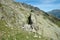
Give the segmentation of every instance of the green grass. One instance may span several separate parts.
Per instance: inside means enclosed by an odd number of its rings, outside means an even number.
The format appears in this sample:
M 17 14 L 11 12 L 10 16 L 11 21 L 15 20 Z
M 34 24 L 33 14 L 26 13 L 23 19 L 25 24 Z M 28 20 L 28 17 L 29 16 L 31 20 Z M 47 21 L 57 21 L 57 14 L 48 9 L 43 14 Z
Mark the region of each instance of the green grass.
M 38 37 L 34 37 L 35 33 L 31 32 L 27 32 L 27 31 L 21 29 L 18 31 L 17 27 L 13 29 L 10 28 L 6 26 L 5 27 L 6 23 L 7 22 L 0 20 L 0 33 L 4 34 L 1 36 L 1 40 L 16 40 L 14 39 L 19 40 L 40 40 L 42 39 Z M 37 34 L 38 36 L 40 35 L 38 34 Z M 13 34 L 15 35 L 12 35 Z M 8 37 L 8 35 L 9 35 L 9 36 Z M 28 37 L 28 38 L 27 39 L 27 37 Z
M 60 20 L 56 19 L 58 18 L 52 17 L 47 18 L 52 21 L 52 22 L 60 27 Z
M 37 38 L 34 37 L 35 33 L 30 32 L 32 33 L 30 33 L 21 29 L 20 29 L 18 33 L 18 29 L 16 28 L 13 29 L 13 30 L 10 28 L 6 26 L 5 27 L 6 23 L 7 22 L 0 20 L 0 31 L 3 35 L 2 34 L 1 40 L 16 40 L 14 39 L 19 40 L 39 40 L 41 38 L 35 37 Z M 28 37 L 28 38 L 25 37 L 29 36 Z M 14 34 L 16 35 L 11 35 Z M 9 37 L 7 36 L 10 35 Z M 17 33 L 14 33 L 15 32 Z M 38 35 L 38 34 L 37 33 L 37 35 Z
M 47 18 L 55 24 L 59 26 L 60 28 L 60 20 L 59 20 L 55 17 L 51 15 L 46 14 L 42 14 L 44 15 L 44 19 L 48 19 Z M 52 26 L 53 26 L 53 25 L 52 24 Z
M 60 21 L 56 21 L 55 23 L 60 27 Z
M 2 20 L 0 20 L 0 31 L 9 31 L 9 28 L 5 26 L 6 24 L 6 22 Z

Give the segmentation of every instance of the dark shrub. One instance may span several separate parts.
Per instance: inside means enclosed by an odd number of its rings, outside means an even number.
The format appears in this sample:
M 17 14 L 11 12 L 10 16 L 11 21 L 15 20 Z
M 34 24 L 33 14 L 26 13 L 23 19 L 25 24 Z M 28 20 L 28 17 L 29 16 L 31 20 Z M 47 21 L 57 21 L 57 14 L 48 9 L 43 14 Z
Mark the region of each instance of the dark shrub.
M 1 2 L 0 4 L 0 8 L 2 6 Z

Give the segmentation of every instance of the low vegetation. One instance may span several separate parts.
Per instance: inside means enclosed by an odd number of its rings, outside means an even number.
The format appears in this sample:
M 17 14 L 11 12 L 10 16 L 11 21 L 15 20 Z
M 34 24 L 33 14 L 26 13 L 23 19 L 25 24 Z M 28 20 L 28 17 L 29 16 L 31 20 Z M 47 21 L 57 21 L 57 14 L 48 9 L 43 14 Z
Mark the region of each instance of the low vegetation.
M 1 2 L 0 4 L 0 8 L 2 6 Z

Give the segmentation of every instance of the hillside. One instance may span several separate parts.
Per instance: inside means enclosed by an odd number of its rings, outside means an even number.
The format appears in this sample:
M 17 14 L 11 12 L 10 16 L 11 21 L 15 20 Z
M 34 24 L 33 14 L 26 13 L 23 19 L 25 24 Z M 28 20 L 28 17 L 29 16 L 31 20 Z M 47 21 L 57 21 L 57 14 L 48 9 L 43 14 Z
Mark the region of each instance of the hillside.
M 48 18 L 52 19 L 50 20 L 59 26 L 60 28 L 60 10 L 58 9 L 54 9 L 56 10 L 53 10 L 46 13 L 49 14 L 50 17 Z
M 56 9 L 51 11 L 47 12 L 50 14 L 51 14 L 57 18 L 60 19 L 60 9 Z
M 25 4 L 24 5 L 21 3 L 14 2 L 13 0 L 0 0 L 0 40 L 60 40 L 60 28 L 55 24 L 51 21 L 50 22 L 50 18 L 49 20 L 47 15 L 49 14 L 45 14 L 45 12 L 36 7 L 35 7 Z M 32 7 L 32 8 L 31 9 L 31 7 Z

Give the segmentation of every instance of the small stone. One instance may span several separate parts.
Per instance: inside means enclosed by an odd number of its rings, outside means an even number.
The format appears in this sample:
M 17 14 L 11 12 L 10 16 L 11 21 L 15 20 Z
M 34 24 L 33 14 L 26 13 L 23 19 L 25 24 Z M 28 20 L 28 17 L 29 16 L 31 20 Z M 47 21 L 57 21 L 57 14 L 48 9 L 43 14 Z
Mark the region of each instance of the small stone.
M 33 27 L 33 32 L 37 32 L 36 31 Z
M 41 38 L 41 36 L 38 37 Z
M 23 29 L 25 28 L 23 27 L 22 27 Z

